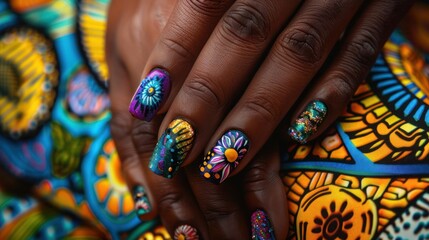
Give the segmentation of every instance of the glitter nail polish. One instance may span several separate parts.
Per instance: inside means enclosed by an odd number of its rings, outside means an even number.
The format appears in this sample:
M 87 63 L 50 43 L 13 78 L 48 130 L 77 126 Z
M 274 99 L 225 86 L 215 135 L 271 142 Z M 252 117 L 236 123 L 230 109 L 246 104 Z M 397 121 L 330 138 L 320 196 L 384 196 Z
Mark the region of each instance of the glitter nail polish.
M 230 130 L 225 133 L 217 142 L 215 146 L 206 155 L 200 167 L 200 174 L 206 179 L 216 184 L 221 183 L 226 180 L 232 171 L 236 168 L 247 152 L 249 148 L 249 141 L 246 135 L 240 131 L 236 130 Z
M 170 90 L 170 78 L 168 73 L 164 70 L 157 68 L 155 68 L 142 81 L 136 91 L 133 97 L 129 106 L 129 112 L 135 117 L 142 120 L 147 121 L 151 121 L 161 106 L 165 101 L 169 94 Z
M 252 238 L 252 240 L 275 240 L 274 230 L 273 229 L 269 219 L 264 211 L 260 210 L 256 210 L 252 215 L 251 218 Z
M 194 131 L 190 123 L 182 119 L 175 119 L 170 123 L 168 127 L 160 138 L 155 148 L 149 164 L 149 168 L 155 173 L 159 175 L 163 176 L 167 178 L 172 178 L 174 174 L 179 168 L 185 159 L 188 153 L 192 147 L 194 139 Z
M 302 144 L 306 143 L 307 139 L 316 132 L 318 127 L 322 124 L 327 114 L 327 107 L 322 101 L 316 100 L 308 104 L 306 108 L 292 125 L 289 129 L 289 134 L 291 138 L 298 142 Z

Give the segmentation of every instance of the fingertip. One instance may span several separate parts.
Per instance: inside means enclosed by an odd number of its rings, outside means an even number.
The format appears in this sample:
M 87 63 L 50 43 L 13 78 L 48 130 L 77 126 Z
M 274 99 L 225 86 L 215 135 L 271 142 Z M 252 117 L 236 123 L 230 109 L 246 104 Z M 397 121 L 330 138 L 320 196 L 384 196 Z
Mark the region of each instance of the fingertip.
M 156 215 L 156 214 L 152 205 L 150 201 L 149 202 L 149 197 L 147 192 L 145 188 L 141 185 L 138 185 L 134 187 L 132 191 L 134 203 L 134 210 L 138 217 L 143 221 L 153 219 Z
M 238 130 L 231 129 L 224 133 L 221 137 L 216 143 L 214 147 L 207 153 L 199 167 L 200 175 L 205 179 L 215 184 L 220 184 L 226 180 L 233 172 L 238 166 L 241 161 L 245 156 L 249 150 L 250 142 L 248 137 L 242 131 Z
M 156 174 L 168 178 L 173 178 L 174 174 L 178 171 L 180 167 L 186 158 L 193 145 L 195 132 L 191 124 L 187 121 L 180 118 L 175 118 L 169 125 L 158 141 L 149 162 L 149 169 Z
M 276 240 L 275 236 L 274 229 L 268 216 L 266 212 L 260 209 L 257 209 L 252 213 L 251 218 L 251 223 L 252 239 L 253 239 Z
M 289 128 L 288 131 L 289 136 L 295 141 L 301 144 L 305 144 L 309 139 L 314 137 L 316 133 L 318 133 L 319 128 L 325 120 L 328 114 L 328 108 L 324 101 L 319 99 L 317 99 L 309 102 L 305 108 L 294 121 Z
M 171 82 L 169 73 L 165 70 L 160 68 L 155 68 L 149 72 L 149 73 L 141 82 L 138 87 L 134 95 L 131 100 L 129 107 L 129 111 L 131 115 L 138 119 L 145 121 L 151 121 L 155 117 L 159 110 L 166 101 L 170 93 L 171 86 Z
M 183 225 L 181 225 L 176 228 L 174 234 L 174 240 L 199 240 L 199 237 L 197 229 L 189 225 L 185 224 Z

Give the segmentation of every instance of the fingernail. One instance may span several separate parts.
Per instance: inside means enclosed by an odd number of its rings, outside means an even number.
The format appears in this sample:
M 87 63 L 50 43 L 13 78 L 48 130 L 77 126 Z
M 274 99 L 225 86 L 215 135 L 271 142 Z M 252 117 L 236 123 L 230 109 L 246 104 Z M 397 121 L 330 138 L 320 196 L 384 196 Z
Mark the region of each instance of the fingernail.
M 134 196 L 135 210 L 138 216 L 139 215 L 140 216 L 148 213 L 151 212 L 152 208 L 147 196 L 146 192 L 143 186 L 136 186 L 134 190 Z
M 275 240 L 274 230 L 273 229 L 269 219 L 264 211 L 260 210 L 256 210 L 252 215 L 251 217 L 252 233 L 252 240 Z
M 182 225 L 177 228 L 176 229 L 174 235 L 174 240 L 198 240 L 199 238 L 198 233 L 196 229 L 188 225 Z
M 168 73 L 164 70 L 158 68 L 154 68 L 142 81 L 136 91 L 131 101 L 129 108 L 129 112 L 135 117 L 142 120 L 147 121 L 151 121 L 156 114 L 160 107 L 168 97 L 170 90 L 170 78 Z
M 163 176 L 167 178 L 172 178 L 174 174 L 179 168 L 185 159 L 192 146 L 194 138 L 194 131 L 190 123 L 182 119 L 174 119 L 170 124 L 158 141 L 152 156 L 149 164 L 149 168 L 155 173 L 159 175 Z
M 325 119 L 327 112 L 327 107 L 322 101 L 316 100 L 307 105 L 306 109 L 304 110 L 295 122 L 289 129 L 289 134 L 291 138 L 300 143 L 306 143 L 307 139 L 317 131 L 317 129 Z
M 240 131 L 236 130 L 230 130 L 223 135 L 217 142 L 215 146 L 209 151 L 205 157 L 203 162 L 200 166 L 200 174 L 206 179 L 216 184 L 221 183 L 226 180 L 232 171 L 236 168 L 247 152 L 249 148 L 249 141 L 246 135 Z

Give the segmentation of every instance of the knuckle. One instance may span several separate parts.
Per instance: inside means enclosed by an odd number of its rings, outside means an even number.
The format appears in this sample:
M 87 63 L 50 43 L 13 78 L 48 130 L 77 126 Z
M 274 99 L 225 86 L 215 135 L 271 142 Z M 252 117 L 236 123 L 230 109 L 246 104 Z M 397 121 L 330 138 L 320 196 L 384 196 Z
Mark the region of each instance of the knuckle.
M 200 101 L 205 103 L 210 109 L 219 109 L 224 107 L 224 96 L 222 88 L 213 83 L 208 77 L 204 77 L 196 75 L 195 77 L 190 80 L 185 84 L 183 89 L 186 94 L 193 97 L 196 101 Z
M 220 219 L 227 218 L 232 215 L 236 214 L 239 210 L 235 208 L 228 206 L 220 206 L 218 202 L 213 202 L 209 201 L 202 207 L 202 211 L 208 223 L 212 222 L 217 221 Z
M 276 175 L 272 172 L 267 170 L 268 169 L 265 163 L 259 163 L 255 164 L 249 168 L 244 177 L 244 184 L 246 191 L 256 192 L 257 191 L 261 191 L 265 189 L 268 184 L 271 184 L 275 176 Z
M 160 41 L 161 43 L 176 54 L 185 59 L 194 59 L 195 56 L 194 56 L 193 52 L 189 50 L 189 48 L 179 41 L 176 40 L 172 38 L 162 38 Z
M 351 97 L 356 90 L 357 87 L 359 83 L 359 80 L 355 77 L 353 76 L 360 76 L 347 71 L 336 71 L 331 75 L 331 79 L 336 79 L 332 82 L 328 83 L 330 85 L 329 88 L 334 96 L 333 95 L 332 99 L 336 99 L 347 100 Z
M 311 24 L 302 23 L 288 30 L 280 37 L 278 50 L 280 51 L 280 55 L 286 58 L 290 58 L 293 60 L 298 61 L 299 64 L 303 64 L 306 66 L 313 66 L 320 62 L 322 58 L 322 54 L 324 46 L 324 43 L 320 34 L 318 30 Z
M 149 156 L 152 152 L 156 144 L 157 140 L 157 128 L 155 128 L 154 124 L 152 124 L 148 122 L 139 121 L 135 121 L 134 120 L 133 125 L 131 132 L 131 138 L 134 144 L 137 154 L 142 155 Z
M 253 94 L 251 98 L 247 99 L 244 104 L 243 108 L 251 113 L 254 113 L 251 115 L 256 115 L 263 119 L 264 121 L 268 121 L 270 122 L 277 118 L 281 115 L 281 111 L 279 108 L 278 104 L 275 103 L 271 97 L 267 95 L 267 92 L 258 91 Z
M 256 44 L 265 42 L 267 40 L 270 30 L 270 18 L 268 14 L 254 6 L 248 3 L 237 3 L 228 11 L 223 19 L 222 29 L 224 33 L 224 36 L 233 42 L 243 43 L 249 43 Z
M 115 140 L 120 140 L 128 136 L 129 136 L 130 128 L 130 122 L 131 124 L 130 118 L 124 116 L 129 116 L 119 113 L 115 113 L 113 109 L 112 110 L 112 117 L 109 124 L 110 124 L 110 129 L 112 136 Z
M 171 189 L 173 188 L 168 188 L 167 187 L 168 191 L 161 195 L 157 197 L 159 208 L 158 208 L 162 215 L 162 212 L 168 212 L 175 208 L 181 202 L 183 198 L 181 193 L 179 191 L 173 190 Z
M 378 53 L 378 49 L 377 46 L 376 41 L 372 35 L 369 31 L 364 31 L 360 36 L 349 43 L 345 43 L 345 53 L 353 58 L 354 64 L 358 64 L 358 66 L 362 66 L 366 68 L 370 68 Z
M 186 0 L 185 3 L 195 11 L 204 15 L 212 16 L 213 15 L 218 15 L 228 4 L 229 3 L 225 0 Z

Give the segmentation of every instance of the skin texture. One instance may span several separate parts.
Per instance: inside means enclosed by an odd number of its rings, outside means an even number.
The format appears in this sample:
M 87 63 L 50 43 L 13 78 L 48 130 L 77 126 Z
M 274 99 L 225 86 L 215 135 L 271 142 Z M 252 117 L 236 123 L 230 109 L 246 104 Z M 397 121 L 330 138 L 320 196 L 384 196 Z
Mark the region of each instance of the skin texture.
M 280 164 L 277 144 L 271 144 L 247 167 L 242 176 L 220 186 L 214 185 L 200 178 L 197 163 L 181 170 L 173 179 L 167 179 L 154 174 L 148 169 L 148 164 L 157 140 L 157 135 L 163 115 L 156 116 L 151 122 L 146 122 L 133 118 L 128 111 L 128 105 L 140 81 L 140 75 L 152 50 L 156 45 L 163 28 L 174 6 L 170 0 L 157 0 L 149 1 L 131 0 L 124 5 L 119 1 L 113 1 L 109 13 L 108 26 L 106 40 L 106 50 L 110 73 L 110 91 L 112 116 L 111 125 L 111 130 L 122 164 L 123 172 L 130 189 L 135 189 L 139 186 L 143 186 L 152 209 L 151 211 L 139 217 L 144 220 L 152 218 L 159 215 L 172 236 L 177 227 L 185 224 L 196 228 L 203 239 L 249 239 L 251 232 L 250 215 L 257 209 L 263 209 L 269 216 L 273 225 L 276 230 L 275 234 L 278 239 L 284 239 L 287 234 L 288 224 L 285 193 L 283 185 L 278 175 Z
M 192 148 L 181 166 L 185 166 L 195 161 L 202 163 L 201 152 L 206 153 L 212 149 L 225 133 L 232 129 L 241 131 L 248 137 L 251 146 L 230 177 L 242 171 L 279 126 L 286 137 L 288 128 L 302 114 L 309 103 L 316 100 L 324 102 L 327 107 L 327 112 L 314 130 L 302 142 L 310 140 L 317 136 L 333 122 L 353 94 L 360 82 L 364 80 L 379 51 L 395 26 L 414 1 L 391 1 L 387 0 L 369 1 L 336 0 L 332 1 L 282 1 L 278 0 L 260 1 L 239 0 L 235 1 L 201 1 L 183 0 L 178 2 L 143 71 L 142 77 L 156 66 L 160 66 L 168 71 L 174 81 L 171 92 L 160 112 L 167 112 L 158 133 L 159 138 L 172 120 L 181 117 L 190 122 L 197 133 Z
M 263 209 L 270 216 L 277 239 L 285 239 L 287 227 L 284 193 L 278 179 L 278 159 L 275 140 L 266 144 L 278 127 L 282 133 L 300 116 L 311 116 L 302 112 L 311 101 L 320 100 L 326 104 L 328 111 L 324 120 L 319 122 L 317 131 L 306 140 L 310 140 L 318 135 L 336 118 L 368 71 L 381 47 L 402 15 L 406 12 L 412 1 L 349 1 L 282 1 L 278 0 L 262 1 L 202 1 L 180 0 L 173 6 L 170 1 L 133 1 L 125 7 L 114 1 L 110 14 L 107 38 L 108 61 L 111 69 L 112 131 L 130 186 L 143 185 L 148 189 L 148 197 L 154 207 L 152 212 L 144 215 L 143 219 L 152 217 L 158 212 L 171 233 L 179 225 L 187 224 L 197 228 L 203 238 L 216 239 L 245 239 L 249 237 L 249 217 L 254 209 Z M 178 117 L 186 119 L 196 131 L 194 143 L 183 164 L 185 168 L 178 172 L 171 181 L 150 173 L 147 167 L 157 140 L 172 121 Z M 227 180 L 220 186 L 213 185 L 200 177 L 199 169 L 204 155 L 231 129 L 244 133 L 250 142 L 246 155 L 231 175 L 240 174 L 237 178 Z M 170 95 L 158 112 L 158 116 L 149 123 L 132 119 L 127 112 L 129 102 L 141 80 L 154 68 L 162 68 L 168 72 L 172 80 Z M 242 199 L 238 189 L 244 189 L 246 197 Z M 261 151 L 267 155 L 257 155 L 265 145 L 268 150 Z

